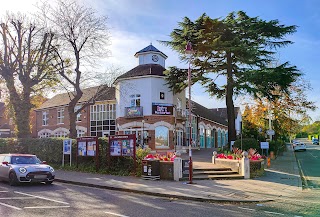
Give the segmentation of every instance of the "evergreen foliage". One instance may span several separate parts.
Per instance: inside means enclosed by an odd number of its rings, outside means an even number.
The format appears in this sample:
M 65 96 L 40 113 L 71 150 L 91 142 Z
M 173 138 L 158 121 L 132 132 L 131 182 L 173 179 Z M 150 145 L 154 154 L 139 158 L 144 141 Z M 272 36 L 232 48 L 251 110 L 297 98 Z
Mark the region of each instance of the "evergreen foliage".
M 228 116 L 229 142 L 236 139 L 234 106 L 233 101 L 234 96 L 246 93 L 256 97 L 264 96 L 271 100 L 278 96 L 273 94 L 275 90 L 282 92 L 287 92 L 291 83 L 295 81 L 301 74 L 295 66 L 291 66 L 287 61 L 276 66 L 270 65 L 274 60 L 273 56 L 278 48 L 283 47 L 292 43 L 284 37 L 296 31 L 296 26 L 287 26 L 280 24 L 278 20 L 265 21 L 257 17 L 249 17 L 243 10 L 236 13 L 234 11 L 224 18 L 214 19 L 205 14 L 201 15 L 197 20 L 193 21 L 186 17 L 182 21 L 178 23 L 178 27 L 171 32 L 171 41 L 160 41 L 179 53 L 181 60 L 187 62 L 192 61 L 192 81 L 201 83 L 211 95 L 220 98 L 226 98 L 226 103 Z M 170 67 L 166 73 L 168 85 L 175 92 L 179 92 L 188 86 L 186 70 L 175 67 Z M 184 50 L 188 40 L 192 43 L 195 53 L 191 58 L 186 55 Z M 226 79 L 224 84 L 219 84 L 216 80 L 219 76 Z

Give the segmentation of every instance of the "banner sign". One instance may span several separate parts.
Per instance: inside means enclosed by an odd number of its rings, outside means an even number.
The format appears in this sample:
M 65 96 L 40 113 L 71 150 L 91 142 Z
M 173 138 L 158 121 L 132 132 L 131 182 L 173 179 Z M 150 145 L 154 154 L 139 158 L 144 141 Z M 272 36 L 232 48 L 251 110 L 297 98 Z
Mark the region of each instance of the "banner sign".
M 152 114 L 159 115 L 173 115 L 173 104 L 156 103 L 152 103 Z
M 135 106 L 131 107 L 126 107 L 125 110 L 125 115 L 128 119 L 128 116 L 130 119 L 130 117 L 134 118 L 135 117 L 139 117 L 143 116 L 143 107 L 139 106 Z

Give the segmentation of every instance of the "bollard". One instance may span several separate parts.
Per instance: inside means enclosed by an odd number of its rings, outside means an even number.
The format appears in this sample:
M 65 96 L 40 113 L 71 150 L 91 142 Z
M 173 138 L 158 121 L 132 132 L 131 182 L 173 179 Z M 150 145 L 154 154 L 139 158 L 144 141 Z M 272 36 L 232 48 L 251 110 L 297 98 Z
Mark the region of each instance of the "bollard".
M 269 156 L 267 159 L 267 167 L 269 168 L 271 164 L 271 160 Z

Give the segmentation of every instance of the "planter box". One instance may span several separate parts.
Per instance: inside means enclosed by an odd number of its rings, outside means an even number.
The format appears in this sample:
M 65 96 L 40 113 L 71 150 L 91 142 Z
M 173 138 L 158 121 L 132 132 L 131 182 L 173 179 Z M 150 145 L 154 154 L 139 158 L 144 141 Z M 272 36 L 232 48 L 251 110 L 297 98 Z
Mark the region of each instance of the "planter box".
M 240 172 L 239 167 L 240 169 L 240 160 L 235 160 L 225 159 L 215 158 L 215 164 L 224 166 L 230 168 L 231 168 L 231 170 L 239 173 Z
M 264 168 L 265 162 L 264 164 L 264 159 L 260 159 L 262 160 L 250 160 L 250 173 L 254 173 L 255 172 L 264 170 Z

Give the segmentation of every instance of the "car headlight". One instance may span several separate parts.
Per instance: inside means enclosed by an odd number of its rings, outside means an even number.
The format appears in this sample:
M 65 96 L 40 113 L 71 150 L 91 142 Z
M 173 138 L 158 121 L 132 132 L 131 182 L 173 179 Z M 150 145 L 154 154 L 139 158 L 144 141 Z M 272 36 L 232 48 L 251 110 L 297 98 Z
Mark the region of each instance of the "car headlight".
M 53 174 L 54 170 L 52 167 L 49 167 L 49 169 Z
M 20 173 L 26 173 L 27 171 L 27 169 L 23 167 L 20 167 L 19 170 Z

